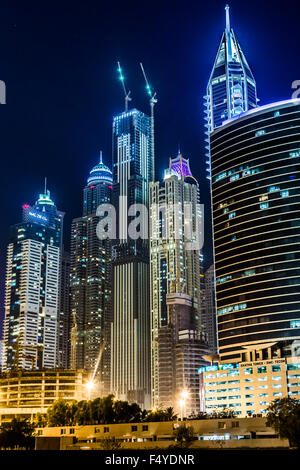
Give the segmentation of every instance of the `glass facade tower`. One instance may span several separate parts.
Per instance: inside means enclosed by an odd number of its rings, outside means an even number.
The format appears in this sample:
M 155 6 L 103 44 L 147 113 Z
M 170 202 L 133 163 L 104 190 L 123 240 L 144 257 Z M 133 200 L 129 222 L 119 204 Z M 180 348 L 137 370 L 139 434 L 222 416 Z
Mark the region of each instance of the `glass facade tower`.
M 146 408 L 150 406 L 150 312 L 149 289 L 149 250 L 148 237 L 134 239 L 128 235 L 128 228 L 134 217 L 131 211 L 137 203 L 148 208 L 148 187 L 152 177 L 152 159 L 151 118 L 140 111 L 133 109 L 124 112 L 114 118 L 113 123 L 113 202 L 117 216 L 117 239 L 113 247 L 113 319 L 111 332 L 112 338 L 112 363 L 111 390 L 118 398 L 136 402 Z M 140 227 L 146 227 L 148 223 L 148 215 L 140 214 Z
M 228 121 L 211 134 L 212 188 L 218 331 L 219 352 L 222 360 L 256 360 L 279 356 L 299 356 L 300 336 L 300 254 L 299 250 L 300 234 L 300 100 L 289 100 L 257 108 Z
M 110 333 L 111 311 L 111 244 L 109 239 L 99 240 L 96 231 L 100 218 L 97 214 L 98 205 L 111 203 L 112 187 L 112 171 L 103 163 L 101 152 L 99 162 L 91 171 L 83 192 L 83 216 L 72 221 L 71 236 L 71 265 L 70 270 L 71 274 L 70 283 L 72 323 L 71 336 L 71 368 L 94 371 L 96 379 L 100 381 L 102 394 L 109 393 L 110 389 Z
M 58 326 L 60 302 L 60 283 L 62 232 L 64 213 L 58 211 L 50 196 L 50 192 L 45 189 L 34 206 L 23 204 L 23 222 L 11 227 L 11 237 L 7 253 L 4 332 L 3 333 L 4 347 L 3 370 L 9 370 L 17 368 L 27 369 L 42 368 L 56 368 L 58 358 Z
M 209 137 L 211 132 L 215 129 L 221 126 L 224 121 L 240 114 L 257 106 L 256 83 L 250 68 L 233 30 L 230 26 L 229 9 L 228 4 L 225 9 L 226 11 L 226 27 L 221 39 L 219 47 L 212 71 L 208 82 L 205 99 L 205 113 L 207 141 L 207 167 L 210 178 L 210 150 Z

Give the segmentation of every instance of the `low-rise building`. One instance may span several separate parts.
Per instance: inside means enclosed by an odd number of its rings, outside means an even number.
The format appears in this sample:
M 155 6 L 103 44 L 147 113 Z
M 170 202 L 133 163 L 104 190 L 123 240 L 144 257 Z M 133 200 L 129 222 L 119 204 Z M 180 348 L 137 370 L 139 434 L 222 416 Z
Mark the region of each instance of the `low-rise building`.
M 262 361 L 218 364 L 200 368 L 201 410 L 209 414 L 220 411 L 225 408 L 234 410 L 235 414 L 241 417 L 266 414 L 269 404 L 276 399 L 288 396 L 300 400 L 300 357 L 289 357 Z
M 37 429 L 36 449 L 40 450 L 47 449 L 59 450 L 99 449 L 103 448 L 101 443 L 105 439 L 115 439 L 121 444 L 121 448 L 142 449 L 167 448 L 175 443 L 175 432 L 182 422 L 178 421 L 169 421 L 167 422 L 152 422 L 109 424 L 82 426 L 48 427 Z M 288 447 L 288 441 L 279 439 L 274 430 L 266 425 L 266 418 L 228 418 L 224 419 L 214 419 L 188 420 L 184 421 L 185 425 L 193 428 L 194 439 L 190 448 L 216 448 L 220 447 L 231 448 L 268 448 Z
M 76 370 L 36 370 L 32 371 L 17 371 L 1 374 L 0 381 L 0 426 L 2 422 L 9 421 L 14 417 L 29 417 L 32 421 L 37 413 L 45 414 L 47 410 L 57 399 L 62 398 L 69 400 L 78 400 L 88 399 L 87 395 L 88 391 L 86 385 L 89 379 L 87 372 Z

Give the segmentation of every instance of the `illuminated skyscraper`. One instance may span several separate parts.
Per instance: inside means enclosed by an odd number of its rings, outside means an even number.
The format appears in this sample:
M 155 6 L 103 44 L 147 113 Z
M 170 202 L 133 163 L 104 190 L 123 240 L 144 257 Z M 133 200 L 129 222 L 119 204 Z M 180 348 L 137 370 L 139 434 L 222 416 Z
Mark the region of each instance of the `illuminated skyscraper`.
M 215 274 L 214 265 L 211 265 L 206 271 L 204 275 L 204 297 L 205 297 L 203 313 L 203 322 L 208 337 L 208 341 L 209 347 L 211 354 L 217 354 L 217 334 L 216 313 L 215 290 Z
M 191 235 L 197 233 L 200 228 L 199 187 L 190 170 L 189 161 L 180 154 L 175 158 L 170 160 L 170 167 L 165 173 L 164 181 L 150 183 L 150 249 L 151 321 L 152 325 L 151 354 L 152 406 L 158 406 L 162 403 L 166 403 L 166 384 L 161 382 L 160 377 L 167 381 L 171 389 L 175 390 L 171 383 L 173 377 L 165 377 L 161 371 L 167 366 L 159 356 L 159 343 L 162 351 L 165 347 L 174 353 L 175 344 L 179 344 L 178 335 L 181 330 L 198 331 L 201 325 L 200 257 L 200 248 L 190 249 L 189 243 L 192 239 Z M 179 301 L 176 312 L 171 315 L 167 300 L 167 294 L 185 295 Z M 164 344 L 168 335 L 174 339 L 168 345 Z M 191 221 L 191 232 L 187 231 L 187 220 Z M 179 321 L 179 327 L 177 316 L 185 316 L 184 321 Z M 172 373 L 175 381 L 176 370 L 174 365 Z M 185 312 L 178 312 L 178 308 L 182 308 Z M 160 333 L 161 327 L 166 327 Z M 169 395 L 170 400 L 174 399 Z
M 83 216 L 73 220 L 71 231 L 71 275 L 70 282 L 72 323 L 71 334 L 71 368 L 94 371 L 100 354 L 101 359 L 97 366 L 96 376 L 101 381 L 104 393 L 108 393 L 110 389 L 110 333 L 111 311 L 111 245 L 108 239 L 102 240 L 98 239 L 96 230 L 99 219 L 97 212 L 98 205 L 110 203 L 112 191 L 112 171 L 103 163 L 101 154 L 99 163 L 91 171 L 84 190 L 83 209 Z
M 224 361 L 251 361 L 283 356 L 297 356 L 300 352 L 300 258 L 299 250 L 300 226 L 300 100 L 290 100 L 256 108 L 226 122 L 211 134 L 212 188 L 216 282 L 219 354 Z
M 60 305 L 58 317 L 58 325 L 57 356 L 57 367 L 61 369 L 67 369 L 70 365 L 70 330 L 71 326 L 70 309 L 70 255 L 62 249 L 61 256 L 60 285 L 60 296 L 59 305 Z
M 151 118 L 138 110 L 133 109 L 124 112 L 114 118 L 113 123 L 113 179 L 114 183 L 113 200 L 117 215 L 117 237 L 113 249 L 113 311 L 112 334 L 112 367 L 111 390 L 118 398 L 136 402 L 146 408 L 150 406 L 150 312 L 149 289 L 149 250 L 148 235 L 135 239 L 128 235 L 128 226 L 132 221 L 134 213 L 128 214 L 129 208 L 136 204 L 140 204 L 148 208 L 148 186 L 152 175 Z M 148 217 L 142 213 L 140 219 L 141 232 L 148 225 Z
M 57 328 L 59 304 L 60 276 L 60 271 L 62 240 L 63 213 L 58 211 L 50 196 L 50 192 L 45 190 L 44 194 L 40 194 L 39 198 L 33 207 L 26 204 L 23 207 L 23 223 L 11 226 L 11 240 L 8 247 L 7 262 L 4 332 L 3 336 L 4 346 L 3 370 L 9 370 L 17 366 L 25 369 L 40 368 L 55 368 L 57 363 Z
M 210 150 L 209 137 L 211 132 L 222 125 L 225 120 L 236 116 L 257 106 L 256 84 L 252 73 L 233 30 L 230 26 L 229 7 L 227 4 L 226 9 L 226 27 L 222 37 L 214 64 L 208 83 L 205 99 L 205 104 L 206 108 L 205 113 L 207 141 L 207 163 L 209 178 L 211 169 L 210 158 Z

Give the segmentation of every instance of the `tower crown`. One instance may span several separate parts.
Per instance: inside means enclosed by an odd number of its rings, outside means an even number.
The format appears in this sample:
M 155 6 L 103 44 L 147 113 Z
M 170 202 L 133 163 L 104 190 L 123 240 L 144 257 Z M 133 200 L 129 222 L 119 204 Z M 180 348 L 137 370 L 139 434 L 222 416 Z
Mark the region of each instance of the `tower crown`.
M 95 166 L 93 168 L 90 172 L 90 175 L 87 181 L 88 186 L 95 185 L 96 185 L 102 182 L 112 184 L 113 180 L 112 176 L 112 172 L 108 166 L 104 165 L 103 161 L 102 160 L 102 150 L 100 153 L 100 159 L 99 163 Z
M 229 7 L 227 4 L 225 8 L 226 14 L 226 26 L 223 33 L 208 83 L 205 99 L 205 113 L 207 141 L 207 159 L 208 171 L 210 175 L 210 159 L 209 136 L 215 129 L 221 127 L 225 121 L 257 107 L 258 100 L 256 90 L 256 83 L 250 68 L 233 30 L 230 25 Z
M 179 179 L 184 180 L 189 177 L 190 178 L 194 179 L 196 182 L 196 180 L 192 175 L 190 168 L 189 161 L 189 159 L 187 159 L 183 158 L 182 154 L 179 152 L 177 156 L 169 161 L 169 166 L 168 170 L 165 171 L 165 179 L 173 175 L 176 175 Z

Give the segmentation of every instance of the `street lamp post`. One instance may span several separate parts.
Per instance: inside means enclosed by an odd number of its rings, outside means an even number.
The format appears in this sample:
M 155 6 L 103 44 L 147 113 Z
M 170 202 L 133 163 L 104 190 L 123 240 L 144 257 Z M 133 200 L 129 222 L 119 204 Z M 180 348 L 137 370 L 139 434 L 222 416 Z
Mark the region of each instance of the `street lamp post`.
M 183 390 L 181 393 L 181 397 L 182 397 L 179 403 L 180 404 L 181 416 L 181 420 L 183 420 L 183 417 L 186 417 L 186 400 L 187 400 L 189 396 L 189 392 L 187 390 Z
M 95 385 L 93 381 L 91 380 L 88 382 L 87 382 L 86 386 L 88 394 L 88 400 L 92 399 L 91 398 L 91 392 Z
M 180 418 L 182 422 L 183 420 L 183 411 L 185 404 L 184 398 L 183 400 L 182 398 L 179 402 L 180 406 Z

